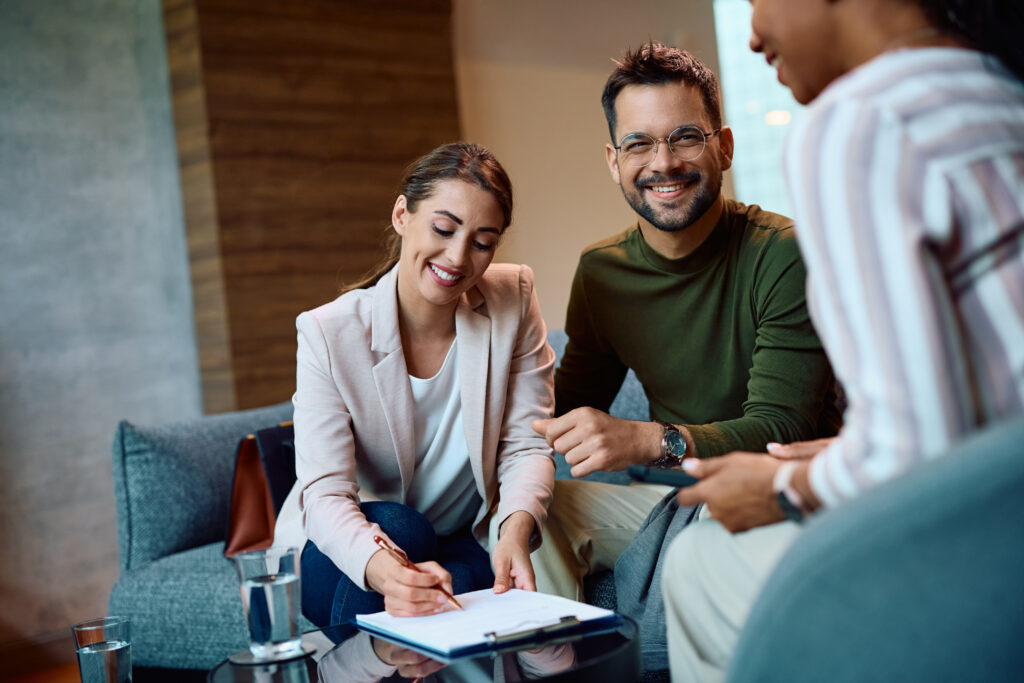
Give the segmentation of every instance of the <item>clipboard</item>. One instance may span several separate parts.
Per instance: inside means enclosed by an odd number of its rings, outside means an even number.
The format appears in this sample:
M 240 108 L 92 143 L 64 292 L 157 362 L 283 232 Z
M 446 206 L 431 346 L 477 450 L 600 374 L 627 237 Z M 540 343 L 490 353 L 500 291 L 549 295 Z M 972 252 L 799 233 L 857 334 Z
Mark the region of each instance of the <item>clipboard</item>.
M 622 625 L 622 618 L 612 611 L 556 596 L 514 589 L 496 596 L 490 588 L 456 596 L 465 610 L 449 610 L 423 617 L 394 617 L 383 612 L 370 615 L 357 615 L 352 622 L 357 628 L 440 660 L 451 660 L 488 653 L 495 654 L 524 647 L 539 646 L 590 635 L 614 631 Z

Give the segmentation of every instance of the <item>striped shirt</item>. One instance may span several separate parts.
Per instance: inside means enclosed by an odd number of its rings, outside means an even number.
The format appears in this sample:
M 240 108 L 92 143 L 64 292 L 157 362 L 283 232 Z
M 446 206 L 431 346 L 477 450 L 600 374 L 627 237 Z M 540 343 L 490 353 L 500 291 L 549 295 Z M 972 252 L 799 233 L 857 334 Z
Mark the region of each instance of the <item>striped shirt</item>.
M 1024 413 L 1024 86 L 992 58 L 964 49 L 932 48 L 885 53 L 834 82 L 814 102 L 787 139 L 785 165 L 800 245 L 808 271 L 808 301 L 813 321 L 847 395 L 848 407 L 840 437 L 811 463 L 810 486 L 826 506 L 835 505 L 944 452 L 981 425 Z

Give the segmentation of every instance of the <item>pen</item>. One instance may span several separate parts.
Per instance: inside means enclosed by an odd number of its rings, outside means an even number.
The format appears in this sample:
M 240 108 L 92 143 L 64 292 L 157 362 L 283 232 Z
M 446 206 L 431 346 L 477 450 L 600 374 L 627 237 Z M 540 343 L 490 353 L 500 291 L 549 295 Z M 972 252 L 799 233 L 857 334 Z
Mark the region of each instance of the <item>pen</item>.
M 410 561 L 404 552 L 394 547 L 383 538 L 375 535 L 373 539 L 378 546 L 389 553 L 395 559 L 405 567 L 421 573 L 428 573 L 418 567 Z M 460 610 L 464 609 L 454 596 L 441 586 L 439 585 L 435 587 L 442 592 L 453 606 Z

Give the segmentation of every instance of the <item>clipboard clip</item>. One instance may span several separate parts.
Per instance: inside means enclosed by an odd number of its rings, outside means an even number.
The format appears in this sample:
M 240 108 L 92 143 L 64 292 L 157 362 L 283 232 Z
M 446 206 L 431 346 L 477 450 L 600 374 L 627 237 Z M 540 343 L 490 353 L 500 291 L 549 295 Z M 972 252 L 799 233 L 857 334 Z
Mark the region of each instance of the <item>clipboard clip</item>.
M 525 629 L 500 635 L 496 632 L 492 631 L 484 634 L 488 642 L 492 645 L 499 645 L 524 639 L 535 638 L 552 634 L 578 626 L 582 623 L 576 616 L 562 616 L 558 622 L 537 627 Z

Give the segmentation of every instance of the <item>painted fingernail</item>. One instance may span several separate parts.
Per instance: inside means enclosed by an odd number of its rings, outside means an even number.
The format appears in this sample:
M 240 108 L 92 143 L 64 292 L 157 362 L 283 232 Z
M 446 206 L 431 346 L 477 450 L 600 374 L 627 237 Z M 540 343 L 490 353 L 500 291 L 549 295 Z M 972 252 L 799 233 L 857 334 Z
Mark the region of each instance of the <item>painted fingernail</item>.
M 774 442 L 770 442 L 766 444 L 766 450 L 770 453 L 775 451 L 780 448 L 781 448 L 781 444 Z
M 698 464 L 697 460 L 692 458 L 688 458 L 683 460 L 681 466 L 685 471 L 692 471 L 698 468 Z

